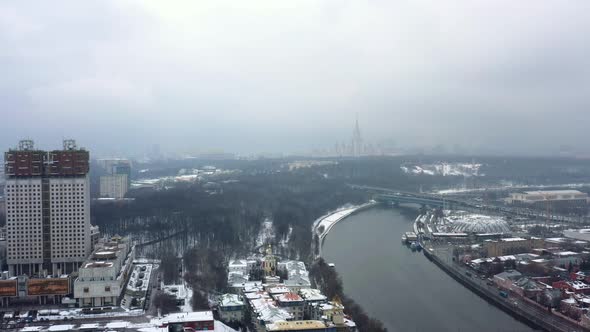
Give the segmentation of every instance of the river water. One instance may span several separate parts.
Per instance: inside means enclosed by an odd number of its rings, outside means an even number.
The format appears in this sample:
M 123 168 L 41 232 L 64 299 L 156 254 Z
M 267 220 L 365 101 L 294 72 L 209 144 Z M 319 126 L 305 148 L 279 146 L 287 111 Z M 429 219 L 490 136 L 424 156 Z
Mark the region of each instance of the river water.
M 413 252 L 401 243 L 401 235 L 410 229 L 418 211 L 404 209 L 372 208 L 353 215 L 343 220 L 332 228 L 323 245 L 323 255 L 326 261 L 336 264 L 336 268 L 343 280 L 344 292 L 362 306 L 369 315 L 382 321 L 389 331 L 533 331 L 533 329 L 487 302 L 450 277 L 431 262 L 426 259 L 421 252 Z

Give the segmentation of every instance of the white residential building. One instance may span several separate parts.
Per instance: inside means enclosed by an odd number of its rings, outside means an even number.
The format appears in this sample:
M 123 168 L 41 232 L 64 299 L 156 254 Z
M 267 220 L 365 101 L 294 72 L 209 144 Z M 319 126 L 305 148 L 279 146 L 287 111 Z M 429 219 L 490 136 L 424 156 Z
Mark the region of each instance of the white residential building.
M 242 320 L 245 307 L 245 304 L 241 297 L 235 294 L 225 294 L 220 297 L 218 308 L 221 320 L 228 322 L 232 322 L 233 321 L 238 322 Z
M 89 153 L 82 149 L 78 149 L 73 141 L 65 140 L 63 150 L 47 151 L 35 150 L 32 141 L 20 141 L 18 149 L 5 152 L 5 170 L 6 184 L 5 188 L 7 231 L 7 264 L 12 275 L 58 275 L 75 271 L 91 251 L 89 183 L 88 172 Z
M 100 196 L 102 197 L 119 199 L 124 198 L 128 190 L 128 174 L 113 174 L 113 175 L 100 176 Z

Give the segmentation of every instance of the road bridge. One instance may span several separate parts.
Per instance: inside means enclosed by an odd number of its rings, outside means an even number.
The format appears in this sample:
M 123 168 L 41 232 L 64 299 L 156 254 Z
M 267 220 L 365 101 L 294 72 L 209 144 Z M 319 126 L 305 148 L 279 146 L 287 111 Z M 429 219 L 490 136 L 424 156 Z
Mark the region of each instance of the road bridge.
M 374 199 L 379 202 L 383 203 L 404 204 L 416 204 L 431 207 L 441 207 L 447 209 L 463 209 L 475 211 L 483 213 L 493 213 L 502 214 L 513 217 L 521 217 L 558 222 L 575 223 L 590 223 L 590 219 L 585 216 L 572 216 L 555 214 L 551 213 L 547 215 L 546 211 L 499 205 L 485 204 L 438 194 L 405 192 L 387 188 L 357 185 L 351 185 L 354 189 L 364 190 L 374 194 Z

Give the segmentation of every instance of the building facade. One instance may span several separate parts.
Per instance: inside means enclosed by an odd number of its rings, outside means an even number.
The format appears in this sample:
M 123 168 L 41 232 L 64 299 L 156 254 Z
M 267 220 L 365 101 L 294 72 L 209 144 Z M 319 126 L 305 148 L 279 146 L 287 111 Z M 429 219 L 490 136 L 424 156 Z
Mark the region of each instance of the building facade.
M 86 150 L 77 148 L 73 140 L 65 140 L 63 149 L 51 151 L 36 150 L 32 141 L 21 141 L 18 148 L 4 153 L 6 184 L 5 188 L 7 232 L 7 263 L 11 275 L 60 275 L 76 271 L 91 251 L 90 229 L 89 154 Z
M 129 188 L 128 174 L 113 174 L 113 175 L 100 176 L 100 196 L 103 197 L 119 199 L 124 198 Z
M 580 214 L 585 215 L 588 211 L 588 194 L 575 190 L 552 190 L 548 191 L 527 191 L 520 193 L 512 193 L 508 200 L 511 205 L 543 210 L 547 210 L 551 213 Z
M 74 282 L 74 296 L 79 307 L 110 306 L 117 305 L 126 284 L 135 254 L 135 248 L 128 238 L 114 237 L 107 241 L 99 242 L 91 256 L 78 271 L 78 277 Z

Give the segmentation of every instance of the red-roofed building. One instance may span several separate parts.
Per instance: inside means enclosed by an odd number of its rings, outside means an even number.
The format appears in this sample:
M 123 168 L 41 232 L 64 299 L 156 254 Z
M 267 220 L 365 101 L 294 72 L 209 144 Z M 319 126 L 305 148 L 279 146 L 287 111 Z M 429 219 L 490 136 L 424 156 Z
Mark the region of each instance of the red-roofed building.
M 279 294 L 274 296 L 275 301 L 276 301 L 278 306 L 284 309 L 293 315 L 294 320 L 303 320 L 304 312 L 304 308 L 305 302 L 301 296 L 295 293 L 290 292 L 286 293 Z

